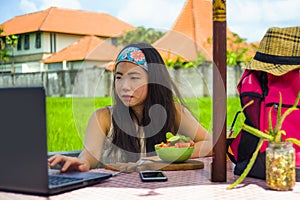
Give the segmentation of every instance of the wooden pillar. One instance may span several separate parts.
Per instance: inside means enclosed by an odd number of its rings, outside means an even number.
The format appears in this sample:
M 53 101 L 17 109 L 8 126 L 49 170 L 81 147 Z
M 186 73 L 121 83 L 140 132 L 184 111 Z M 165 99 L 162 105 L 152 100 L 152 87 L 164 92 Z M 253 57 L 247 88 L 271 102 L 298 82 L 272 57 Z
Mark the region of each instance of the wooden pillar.
M 213 69 L 213 142 L 214 146 L 213 149 L 213 159 L 211 171 L 211 182 L 226 182 L 226 116 L 226 97 L 227 99 L 226 90 L 226 0 L 213 0 L 213 62 L 214 60 Z

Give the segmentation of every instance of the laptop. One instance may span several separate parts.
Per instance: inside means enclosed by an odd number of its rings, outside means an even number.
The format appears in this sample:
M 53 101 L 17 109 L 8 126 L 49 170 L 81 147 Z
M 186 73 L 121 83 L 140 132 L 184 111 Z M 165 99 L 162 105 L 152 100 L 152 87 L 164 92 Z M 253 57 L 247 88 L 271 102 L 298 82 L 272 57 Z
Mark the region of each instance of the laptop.
M 111 177 L 111 173 L 81 172 L 63 173 L 57 174 L 49 173 L 48 164 L 46 121 L 45 91 L 43 87 L 30 87 L 28 88 L 0 88 L 0 156 L 1 160 L 0 171 L 0 190 L 40 195 L 49 195 L 56 194 L 95 184 L 99 183 Z M 65 179 L 50 185 L 50 179 Z

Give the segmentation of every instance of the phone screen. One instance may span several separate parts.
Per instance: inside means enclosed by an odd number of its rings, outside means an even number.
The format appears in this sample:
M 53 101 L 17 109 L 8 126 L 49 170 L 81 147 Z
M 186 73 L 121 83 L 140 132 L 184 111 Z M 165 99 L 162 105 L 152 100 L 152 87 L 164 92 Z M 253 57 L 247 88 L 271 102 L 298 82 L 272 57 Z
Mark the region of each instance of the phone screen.
M 163 172 L 164 171 L 157 170 L 153 170 L 155 171 L 142 171 L 140 172 L 140 176 L 142 181 L 167 181 L 167 177 L 166 176 Z

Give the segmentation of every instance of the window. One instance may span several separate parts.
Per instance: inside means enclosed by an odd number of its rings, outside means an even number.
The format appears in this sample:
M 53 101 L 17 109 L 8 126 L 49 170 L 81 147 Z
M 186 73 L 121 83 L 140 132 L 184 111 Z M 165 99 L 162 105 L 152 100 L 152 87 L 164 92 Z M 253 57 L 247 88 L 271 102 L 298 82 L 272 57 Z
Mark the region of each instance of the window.
M 37 32 L 36 35 L 35 47 L 37 48 L 41 48 L 41 33 L 39 32 Z
M 118 41 L 117 42 L 117 38 L 111 38 L 111 43 L 116 46 Z
M 51 53 L 55 53 L 56 51 L 56 34 L 54 33 L 50 33 L 50 51 Z
M 52 63 L 48 64 L 48 70 L 62 70 L 63 68 L 61 61 L 60 63 Z
M 30 35 L 29 34 L 25 34 L 24 37 L 24 49 L 27 50 L 30 48 Z
M 22 35 L 18 35 L 17 49 L 17 50 L 21 50 L 22 48 Z

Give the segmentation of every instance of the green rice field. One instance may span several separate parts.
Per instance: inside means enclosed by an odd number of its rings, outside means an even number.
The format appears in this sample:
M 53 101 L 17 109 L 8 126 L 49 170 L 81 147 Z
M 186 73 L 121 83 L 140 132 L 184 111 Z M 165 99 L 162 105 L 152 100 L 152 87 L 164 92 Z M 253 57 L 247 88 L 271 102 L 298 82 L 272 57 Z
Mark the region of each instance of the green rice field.
M 47 102 L 47 116 L 48 148 L 49 152 L 67 151 L 80 150 L 83 148 L 83 144 L 85 131 L 90 115 L 98 108 L 104 107 L 112 104 L 112 100 L 108 97 L 100 98 L 75 98 L 47 97 L 46 104 Z M 186 105 L 202 125 L 211 132 L 212 126 L 212 102 L 211 98 L 200 98 L 196 99 L 186 99 Z M 231 124 L 235 114 L 240 108 L 239 98 L 227 98 L 227 126 L 229 127 Z M 240 120 L 237 120 L 237 123 L 235 127 L 239 128 Z

